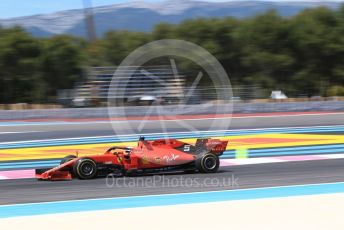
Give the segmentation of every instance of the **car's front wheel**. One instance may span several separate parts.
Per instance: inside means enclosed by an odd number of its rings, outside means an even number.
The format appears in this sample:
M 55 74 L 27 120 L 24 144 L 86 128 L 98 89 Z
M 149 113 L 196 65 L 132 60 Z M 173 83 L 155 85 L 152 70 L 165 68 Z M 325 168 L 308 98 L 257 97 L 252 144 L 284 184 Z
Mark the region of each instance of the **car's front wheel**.
M 96 177 L 97 173 L 97 166 L 94 160 L 93 160 L 89 158 L 82 158 L 78 160 L 73 167 L 73 174 L 77 176 L 80 179 L 92 179 Z

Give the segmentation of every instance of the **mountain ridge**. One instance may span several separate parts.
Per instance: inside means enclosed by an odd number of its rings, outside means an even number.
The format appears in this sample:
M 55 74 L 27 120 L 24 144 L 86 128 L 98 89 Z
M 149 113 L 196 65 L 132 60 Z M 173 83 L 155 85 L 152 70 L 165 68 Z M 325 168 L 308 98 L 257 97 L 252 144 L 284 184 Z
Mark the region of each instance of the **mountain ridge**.
M 337 9 L 341 4 L 341 2 L 335 1 L 285 1 L 281 2 L 261 1 L 239 1 L 213 2 L 186 0 L 166 0 L 168 1 L 154 3 L 141 1 L 122 3 L 105 6 L 94 7 L 93 12 L 98 37 L 111 30 L 150 31 L 155 25 L 164 22 L 175 24 L 187 19 L 202 17 L 222 17 L 229 16 L 237 18 L 243 18 L 253 16 L 264 12 L 273 9 L 283 16 L 292 16 L 307 8 L 311 8 L 323 6 L 333 9 Z M 7 27 L 18 25 L 23 27 L 35 36 L 47 37 L 58 34 L 68 34 L 85 37 L 86 35 L 86 28 L 84 20 L 84 9 L 73 9 L 47 14 L 41 14 L 0 20 L 0 25 Z

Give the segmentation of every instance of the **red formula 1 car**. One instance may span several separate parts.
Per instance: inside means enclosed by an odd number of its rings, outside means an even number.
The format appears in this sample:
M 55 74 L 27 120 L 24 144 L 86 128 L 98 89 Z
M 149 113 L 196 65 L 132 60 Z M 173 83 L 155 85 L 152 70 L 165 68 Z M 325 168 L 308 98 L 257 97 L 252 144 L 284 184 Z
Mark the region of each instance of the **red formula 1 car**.
M 229 141 L 223 141 L 216 139 L 197 139 L 196 144 L 192 145 L 180 141 L 175 139 L 168 139 L 148 141 L 141 137 L 138 143 L 137 147 L 113 147 L 109 149 L 102 155 L 93 155 L 85 157 L 78 157 L 71 155 L 62 159 L 60 165 L 51 169 L 36 169 L 36 178 L 43 180 L 69 180 L 75 177 L 82 179 L 91 179 L 96 177 L 105 176 L 112 174 L 116 176 L 133 175 L 148 173 L 155 173 L 167 171 L 197 171 L 203 173 L 213 173 L 218 171 L 219 165 L 219 156 L 223 154 Z

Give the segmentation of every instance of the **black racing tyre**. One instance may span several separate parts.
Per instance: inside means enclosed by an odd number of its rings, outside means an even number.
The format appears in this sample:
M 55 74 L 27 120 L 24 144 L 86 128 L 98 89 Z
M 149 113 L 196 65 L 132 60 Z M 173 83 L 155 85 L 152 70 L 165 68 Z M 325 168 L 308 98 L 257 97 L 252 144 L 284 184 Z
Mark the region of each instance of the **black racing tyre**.
M 200 154 L 197 156 L 195 164 L 196 164 L 196 168 L 202 173 L 213 173 L 217 172 L 220 164 L 219 158 L 218 156 L 211 153 L 202 153 L 204 154 Z
M 61 158 L 60 165 L 61 165 L 76 158 L 76 156 L 74 155 L 69 155 L 67 156 L 62 159 Z
M 73 169 L 73 175 L 77 176 L 80 179 L 92 179 L 96 177 L 97 173 L 97 166 L 94 160 L 93 160 L 89 158 L 81 158 L 74 164 Z

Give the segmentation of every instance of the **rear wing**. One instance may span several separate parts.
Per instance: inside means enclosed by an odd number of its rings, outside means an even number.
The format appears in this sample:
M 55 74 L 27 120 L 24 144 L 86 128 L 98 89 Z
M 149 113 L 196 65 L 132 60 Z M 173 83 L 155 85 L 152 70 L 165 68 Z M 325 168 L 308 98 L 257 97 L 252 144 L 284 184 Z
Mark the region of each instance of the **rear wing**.
M 207 139 L 197 139 L 195 146 L 198 152 L 199 151 L 208 151 L 217 155 L 222 155 L 223 153 L 226 149 L 228 144 L 228 140 L 224 141 L 217 139 L 205 138 Z

